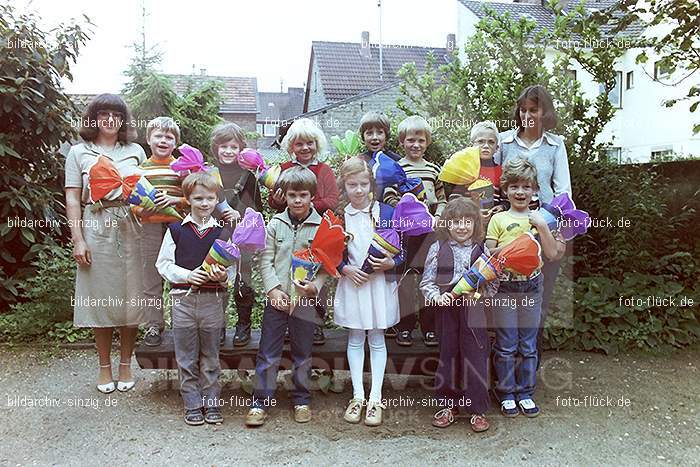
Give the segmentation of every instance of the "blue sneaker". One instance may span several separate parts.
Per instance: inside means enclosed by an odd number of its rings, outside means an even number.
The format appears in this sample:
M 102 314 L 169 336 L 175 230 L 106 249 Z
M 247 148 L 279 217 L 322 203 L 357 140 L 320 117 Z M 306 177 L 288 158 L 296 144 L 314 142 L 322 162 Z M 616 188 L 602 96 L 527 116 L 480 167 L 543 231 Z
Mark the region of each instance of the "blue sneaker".
M 515 402 L 516 401 L 508 399 L 510 400 L 505 400 L 501 402 L 501 410 L 502 414 L 506 417 L 511 418 L 518 416 L 519 412 Z
M 540 409 L 531 398 L 526 399 L 520 400 L 518 404 L 522 413 L 527 417 L 531 418 L 539 416 Z

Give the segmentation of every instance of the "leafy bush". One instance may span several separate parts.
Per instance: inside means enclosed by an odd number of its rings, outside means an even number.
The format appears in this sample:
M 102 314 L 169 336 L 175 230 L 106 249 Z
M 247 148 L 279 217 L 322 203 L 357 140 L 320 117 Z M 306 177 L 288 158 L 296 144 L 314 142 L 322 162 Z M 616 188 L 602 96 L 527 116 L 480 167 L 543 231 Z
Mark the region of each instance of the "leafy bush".
M 20 283 L 19 288 L 20 298 L 25 302 L 11 305 L 9 313 L 0 315 L 0 336 L 9 341 L 29 341 L 47 337 L 60 338 L 65 337 L 69 342 L 74 333 L 67 329 L 72 326 L 73 308 L 72 302 L 75 278 L 75 262 L 72 256 L 72 246 L 48 248 L 39 252 L 36 260 L 32 263 L 36 271 L 33 275 Z
M 80 23 L 63 24 L 49 31 L 40 30 L 38 17 L 29 13 L 17 14 L 11 5 L 0 5 L 0 218 L 4 219 L 0 227 L 0 305 L 16 301 L 18 279 L 33 273 L 26 265 L 41 248 L 35 243 L 45 243 L 62 235 L 61 224 L 65 224 L 62 187 L 63 159 L 58 153 L 59 145 L 74 136 L 79 113 L 62 88 L 61 80 L 72 79 L 69 62 L 75 62 L 80 47 L 89 39 Z M 27 222 L 22 225 L 11 225 L 11 222 Z
M 573 263 L 575 281 L 561 277 L 551 308 L 552 324 L 545 334 L 552 347 L 591 350 L 596 348 L 612 354 L 620 348 L 640 347 L 647 348 L 686 346 L 700 339 L 698 308 L 700 292 L 696 277 L 700 277 L 700 243 L 693 233 L 700 220 L 697 209 L 700 198 L 697 192 L 685 201 L 678 212 L 671 212 L 666 204 L 675 196 L 675 185 L 655 170 L 642 166 L 619 166 L 603 163 L 595 164 L 574 161 L 571 165 L 573 179 L 577 188 L 577 203 L 589 211 L 595 222 L 586 235 L 575 240 Z M 562 322 L 567 300 L 574 299 L 573 320 L 569 323 Z M 680 303 L 685 298 L 692 300 L 695 305 Z M 654 302 L 667 298 L 668 305 Z M 611 189 L 622 195 L 611 197 Z M 629 226 L 620 223 L 620 219 L 629 221 Z M 608 218 L 613 226 L 607 228 Z

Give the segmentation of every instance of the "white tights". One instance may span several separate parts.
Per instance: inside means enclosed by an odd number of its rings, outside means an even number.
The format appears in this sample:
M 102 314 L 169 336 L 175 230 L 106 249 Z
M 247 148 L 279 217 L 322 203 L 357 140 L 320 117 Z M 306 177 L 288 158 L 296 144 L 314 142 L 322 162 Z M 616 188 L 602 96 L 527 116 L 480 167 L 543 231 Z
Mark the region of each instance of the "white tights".
M 387 358 L 387 352 L 385 343 L 384 330 L 380 329 L 372 329 L 367 331 L 370 350 L 370 357 L 372 380 L 370 395 L 369 400 L 377 402 L 381 401 L 381 392 L 386 364 Z M 365 394 L 363 384 L 365 330 L 350 329 L 349 332 L 347 354 L 353 388 L 353 398 L 364 400 Z

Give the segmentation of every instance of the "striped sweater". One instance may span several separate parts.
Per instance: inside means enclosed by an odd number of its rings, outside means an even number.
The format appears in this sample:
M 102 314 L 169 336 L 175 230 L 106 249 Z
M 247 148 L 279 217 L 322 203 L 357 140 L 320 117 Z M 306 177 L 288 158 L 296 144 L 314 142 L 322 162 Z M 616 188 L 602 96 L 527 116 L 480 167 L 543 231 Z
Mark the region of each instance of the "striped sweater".
M 188 202 L 184 199 L 181 186 L 182 178 L 174 171 L 169 166 L 176 159 L 172 157 L 162 160 L 155 159 L 151 156 L 139 166 L 141 172 L 150 183 L 158 190 L 172 196 L 180 197 L 182 199 L 175 208 L 183 215 L 188 209 Z M 159 214 L 148 215 L 143 212 L 143 208 L 135 205 L 132 210 L 139 220 L 143 223 L 169 223 L 177 221 L 175 218 Z
M 426 193 L 426 197 L 425 202 L 433 215 L 440 216 L 446 204 L 446 197 L 443 182 L 438 179 L 441 168 L 437 165 L 422 158 L 416 162 L 410 161 L 405 157 L 398 161 L 408 177 L 419 178 L 423 181 Z

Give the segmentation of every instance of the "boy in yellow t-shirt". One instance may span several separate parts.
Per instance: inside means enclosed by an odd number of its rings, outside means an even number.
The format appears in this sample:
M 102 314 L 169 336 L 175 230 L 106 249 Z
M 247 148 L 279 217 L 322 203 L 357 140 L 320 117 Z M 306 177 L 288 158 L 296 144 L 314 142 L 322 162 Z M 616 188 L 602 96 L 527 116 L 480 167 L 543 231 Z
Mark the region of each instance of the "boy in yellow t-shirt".
M 537 336 L 540 323 L 543 287 L 541 273 L 539 268 L 529 276 L 521 276 L 507 272 L 501 279 L 498 293 L 494 298 L 492 307 L 496 337 L 494 348 L 494 365 L 498 382 L 496 389 L 501 403 L 501 411 L 505 417 L 515 417 L 521 412 L 529 418 L 539 415 L 539 408 L 533 400 L 535 388 L 538 356 L 537 347 Z M 565 249 L 565 244 L 551 233 L 544 218 L 538 211 L 530 211 L 528 207 L 533 195 L 538 189 L 536 168 L 524 158 L 511 159 L 505 167 L 500 181 L 502 193 L 508 198 L 511 208 L 507 211 L 495 214 L 489 222 L 486 238 L 486 246 L 494 254 L 525 232 L 535 231 L 546 259 L 551 260 L 561 258 Z M 521 363 L 516 373 L 516 363 L 519 358 Z

